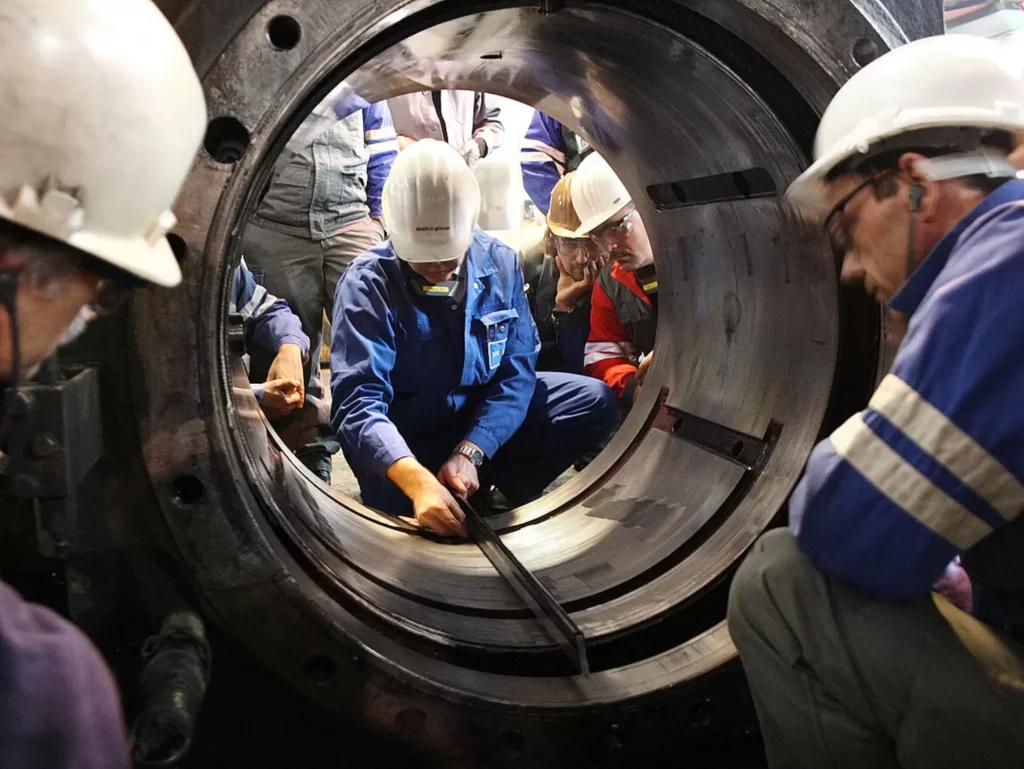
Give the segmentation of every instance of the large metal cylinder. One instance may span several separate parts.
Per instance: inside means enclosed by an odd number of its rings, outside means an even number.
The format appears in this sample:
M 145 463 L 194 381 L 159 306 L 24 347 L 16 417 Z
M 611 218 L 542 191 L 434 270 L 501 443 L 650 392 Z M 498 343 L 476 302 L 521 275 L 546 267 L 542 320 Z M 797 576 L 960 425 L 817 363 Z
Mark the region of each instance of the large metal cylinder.
M 743 716 L 729 708 L 740 682 L 724 618 L 727 576 L 759 533 L 778 517 L 816 438 L 867 398 L 885 356 L 879 309 L 841 292 L 827 239 L 794 234 L 786 225 L 780 194 L 806 163 L 818 115 L 841 82 L 884 50 L 914 37 L 941 32 L 941 2 L 887 8 L 880 0 L 679 0 L 533 4 L 371 0 L 157 0 L 181 33 L 202 75 L 212 118 L 206 141 L 178 206 L 187 284 L 178 292 L 151 292 L 133 306 L 132 402 L 144 459 L 174 556 L 221 625 L 280 675 L 344 719 L 359 720 L 465 765 L 552 764 L 567 752 L 608 762 L 611 743 L 637 761 L 658 735 L 658 749 L 743 725 Z M 308 110 L 343 78 L 371 101 L 426 87 L 491 91 L 535 105 L 581 133 L 604 153 L 628 185 L 653 237 L 661 289 L 657 347 L 647 386 L 620 432 L 595 462 L 556 492 L 495 521 L 507 544 L 565 606 L 587 637 L 594 672 L 585 678 L 569 674 L 555 646 L 473 545 L 432 542 L 316 483 L 277 443 L 255 405 L 227 334 L 226 289 L 242 227 L 280 148 Z

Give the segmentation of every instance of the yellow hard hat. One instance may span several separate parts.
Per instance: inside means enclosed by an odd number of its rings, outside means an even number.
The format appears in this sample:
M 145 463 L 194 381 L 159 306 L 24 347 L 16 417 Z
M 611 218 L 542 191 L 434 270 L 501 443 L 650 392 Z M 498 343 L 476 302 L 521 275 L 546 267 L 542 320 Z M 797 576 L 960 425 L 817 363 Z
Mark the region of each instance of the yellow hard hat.
M 547 220 L 548 227 L 553 234 L 560 237 L 573 238 L 577 229 L 580 225 L 580 220 L 572 203 L 571 190 L 573 171 L 563 176 L 557 183 L 552 192 Z

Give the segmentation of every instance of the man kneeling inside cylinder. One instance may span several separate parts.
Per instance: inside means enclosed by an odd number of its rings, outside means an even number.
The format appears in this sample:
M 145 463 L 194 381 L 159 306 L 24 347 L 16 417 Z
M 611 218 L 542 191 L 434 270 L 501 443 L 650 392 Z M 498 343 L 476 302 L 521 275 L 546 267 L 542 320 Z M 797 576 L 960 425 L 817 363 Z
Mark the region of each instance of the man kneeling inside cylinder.
M 332 338 L 332 423 L 358 481 L 364 504 L 393 515 L 413 515 L 420 526 L 442 535 L 464 535 L 463 516 L 453 494 L 467 498 L 492 483 L 516 506 L 534 499 L 574 461 L 602 443 L 618 425 L 618 411 L 612 390 L 598 380 L 570 374 L 535 372 L 539 343 L 515 251 L 476 228 L 481 198 L 477 180 L 455 150 L 439 141 L 423 140 L 402 152 L 383 189 L 383 215 L 391 238 L 354 261 L 337 285 Z

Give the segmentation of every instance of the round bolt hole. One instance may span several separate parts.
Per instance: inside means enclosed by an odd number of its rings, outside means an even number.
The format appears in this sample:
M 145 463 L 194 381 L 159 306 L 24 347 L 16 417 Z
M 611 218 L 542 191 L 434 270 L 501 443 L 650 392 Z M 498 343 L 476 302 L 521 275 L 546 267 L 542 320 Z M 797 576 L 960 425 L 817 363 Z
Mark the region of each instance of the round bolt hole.
M 314 655 L 307 660 L 303 667 L 303 675 L 312 682 L 315 686 L 323 686 L 327 684 L 333 675 L 335 670 L 335 663 L 331 659 L 324 655 Z
M 510 730 L 502 733 L 500 738 L 502 744 L 507 751 L 512 754 L 517 754 L 522 752 L 526 745 L 526 738 L 520 731 Z
M 712 720 L 712 704 L 710 700 L 706 699 L 691 705 L 688 713 L 691 723 L 696 727 L 701 728 L 709 726 Z
M 862 68 L 879 57 L 879 48 L 875 41 L 864 38 L 856 40 L 853 48 L 852 55 L 855 63 Z
M 404 734 L 412 736 L 418 735 L 422 733 L 426 724 L 426 714 L 421 709 L 414 707 L 408 707 L 398 712 L 395 718 L 395 724 Z
M 175 233 L 169 233 L 166 238 L 174 256 L 179 264 L 183 263 L 187 254 L 187 246 L 183 238 L 179 235 Z
M 225 164 L 232 164 L 238 161 L 245 153 L 250 143 L 250 134 L 243 124 L 234 117 L 223 116 L 215 118 L 209 122 L 204 139 L 204 147 L 207 152 L 215 161 Z
M 731 450 L 731 455 L 735 458 L 739 458 L 743 452 L 744 448 L 744 443 L 741 441 L 737 441 L 734 445 Z
M 270 19 L 266 29 L 268 42 L 276 50 L 281 51 L 290 50 L 296 47 L 301 39 L 302 33 L 301 25 L 294 17 L 286 15 L 280 15 Z
M 196 504 L 203 495 L 205 488 L 203 482 L 197 477 L 193 475 L 183 475 L 174 479 L 172 483 L 172 489 L 173 499 L 178 505 L 189 506 Z

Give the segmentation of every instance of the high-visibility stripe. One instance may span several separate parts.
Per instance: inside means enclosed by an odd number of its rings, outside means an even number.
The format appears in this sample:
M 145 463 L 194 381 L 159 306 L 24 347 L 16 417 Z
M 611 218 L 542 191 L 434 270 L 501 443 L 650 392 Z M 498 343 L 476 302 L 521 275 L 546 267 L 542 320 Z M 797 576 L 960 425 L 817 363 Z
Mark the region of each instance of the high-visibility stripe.
M 534 151 L 523 151 L 520 155 L 520 160 L 522 164 L 532 163 L 537 164 L 554 163 L 560 174 L 564 169 L 564 163 L 558 161 L 540 152 Z
M 388 128 L 370 129 L 365 131 L 365 139 L 366 143 L 384 140 L 397 140 L 396 130 L 392 127 L 386 127 Z
M 615 342 L 588 342 L 585 347 L 585 352 L 584 365 L 591 365 L 602 360 L 628 358 L 636 351 L 632 344 L 628 343 L 622 344 Z
M 261 304 L 268 293 L 263 286 L 256 284 L 252 295 L 249 300 L 238 312 L 247 320 L 252 316 L 256 308 Z
M 380 142 L 368 145 L 371 156 L 392 152 L 399 152 L 399 145 L 397 139 L 390 141 Z
M 539 152 L 560 163 L 564 164 L 566 160 L 565 153 L 539 140 L 533 139 L 524 139 L 521 150 L 525 153 L 530 150 Z
M 1000 462 L 970 436 L 899 377 L 891 374 L 885 377 L 870 402 L 870 407 L 884 416 L 967 487 L 984 499 L 1007 521 L 1015 519 L 1024 507 L 1024 485 Z
M 830 435 L 830 440 L 838 454 L 855 468 L 882 494 L 920 523 L 959 549 L 968 549 L 992 531 L 990 527 L 936 485 L 887 444 L 865 423 L 861 414 L 856 414 Z

